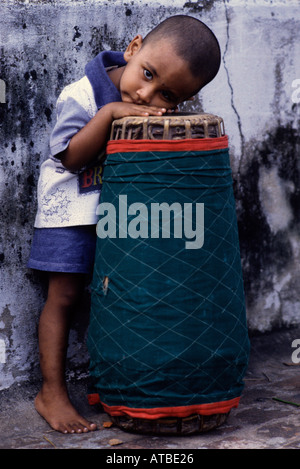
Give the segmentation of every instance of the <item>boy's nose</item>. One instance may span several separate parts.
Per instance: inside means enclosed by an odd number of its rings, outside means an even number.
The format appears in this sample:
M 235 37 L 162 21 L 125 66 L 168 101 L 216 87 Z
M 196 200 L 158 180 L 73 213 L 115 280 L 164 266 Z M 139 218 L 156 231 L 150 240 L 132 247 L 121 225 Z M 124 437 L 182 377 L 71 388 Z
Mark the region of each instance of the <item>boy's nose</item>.
M 148 104 L 150 103 L 153 96 L 153 91 L 151 87 L 150 86 L 144 87 L 140 89 L 136 92 L 138 96 L 139 100 L 141 100 L 143 103 Z

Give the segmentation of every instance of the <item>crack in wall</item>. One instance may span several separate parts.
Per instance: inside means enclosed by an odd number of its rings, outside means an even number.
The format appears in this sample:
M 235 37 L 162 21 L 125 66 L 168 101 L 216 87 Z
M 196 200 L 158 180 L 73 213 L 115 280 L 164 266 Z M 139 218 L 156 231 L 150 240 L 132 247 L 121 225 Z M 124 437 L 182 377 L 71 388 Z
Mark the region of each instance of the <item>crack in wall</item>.
M 236 116 L 239 133 L 241 142 L 241 153 L 238 168 L 237 178 L 239 179 L 241 169 L 242 161 L 244 156 L 245 144 L 245 139 L 242 131 L 242 127 L 241 118 L 237 109 L 234 103 L 234 94 L 233 87 L 231 83 L 229 70 L 226 63 L 226 57 L 228 50 L 230 37 L 229 30 L 230 19 L 228 9 L 226 3 L 227 0 L 223 0 L 224 5 L 225 9 L 226 25 L 226 43 L 224 51 L 222 58 L 223 63 L 227 78 L 227 82 L 230 90 L 231 98 L 231 106 Z

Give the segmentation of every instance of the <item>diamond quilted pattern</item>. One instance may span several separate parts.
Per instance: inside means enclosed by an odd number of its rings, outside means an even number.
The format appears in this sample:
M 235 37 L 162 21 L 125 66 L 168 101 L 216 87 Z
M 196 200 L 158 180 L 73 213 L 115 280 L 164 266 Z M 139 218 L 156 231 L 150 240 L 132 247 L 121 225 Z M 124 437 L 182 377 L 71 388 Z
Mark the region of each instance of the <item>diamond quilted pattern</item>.
M 148 409 L 159 407 L 184 406 L 229 400 L 241 395 L 243 387 L 243 378 L 247 365 L 249 348 L 236 217 L 228 152 L 227 148 L 221 150 L 194 152 L 122 152 L 109 155 L 104 172 L 104 187 L 100 202 L 110 202 L 117 210 L 120 194 L 126 195 L 128 205 L 138 202 L 147 207 L 149 227 L 151 223 L 151 204 L 157 203 L 204 204 L 204 243 L 200 249 L 187 249 L 184 238 L 175 238 L 172 229 L 169 238 L 158 237 L 132 238 L 108 237 L 98 240 L 92 287 L 92 305 L 88 340 L 92 388 L 106 405 Z M 107 276 L 109 280 L 108 287 L 104 292 L 103 280 Z M 116 223 L 118 234 L 119 220 L 117 215 Z M 128 215 L 128 224 L 132 218 Z

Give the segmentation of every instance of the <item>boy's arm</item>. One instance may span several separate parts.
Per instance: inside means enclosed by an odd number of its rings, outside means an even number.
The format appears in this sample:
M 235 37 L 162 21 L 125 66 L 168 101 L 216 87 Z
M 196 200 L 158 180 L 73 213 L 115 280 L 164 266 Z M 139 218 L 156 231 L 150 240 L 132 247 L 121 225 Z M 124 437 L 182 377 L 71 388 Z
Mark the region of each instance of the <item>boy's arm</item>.
M 106 143 L 113 120 L 134 115 L 138 116 L 157 115 L 161 115 L 166 112 L 166 108 L 159 108 L 152 106 L 137 105 L 137 104 L 121 102 L 112 102 L 102 107 L 92 119 L 77 133 L 72 137 L 66 150 L 65 150 L 57 156 L 65 167 L 70 170 L 78 170 L 92 161 L 99 153 Z

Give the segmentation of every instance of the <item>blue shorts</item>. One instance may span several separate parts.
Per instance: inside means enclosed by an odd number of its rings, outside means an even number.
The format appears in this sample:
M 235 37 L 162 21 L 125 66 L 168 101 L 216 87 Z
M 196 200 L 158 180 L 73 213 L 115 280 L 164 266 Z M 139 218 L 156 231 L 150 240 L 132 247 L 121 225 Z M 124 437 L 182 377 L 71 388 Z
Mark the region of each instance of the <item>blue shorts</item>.
M 27 267 L 39 270 L 51 272 L 80 273 L 92 273 L 93 269 L 97 237 L 96 232 L 96 225 L 89 225 L 87 226 L 77 226 L 58 228 L 35 228 L 33 238 L 30 255 Z

